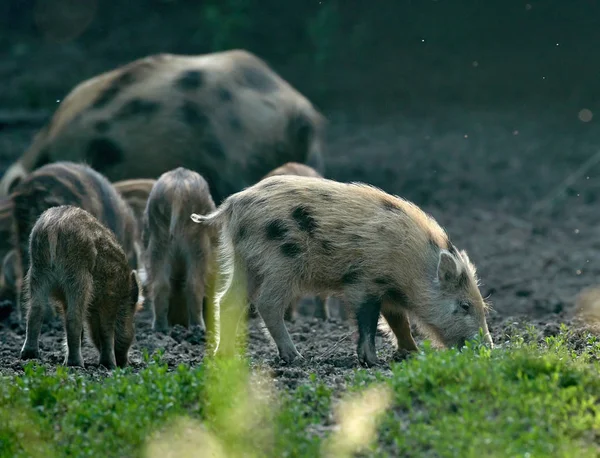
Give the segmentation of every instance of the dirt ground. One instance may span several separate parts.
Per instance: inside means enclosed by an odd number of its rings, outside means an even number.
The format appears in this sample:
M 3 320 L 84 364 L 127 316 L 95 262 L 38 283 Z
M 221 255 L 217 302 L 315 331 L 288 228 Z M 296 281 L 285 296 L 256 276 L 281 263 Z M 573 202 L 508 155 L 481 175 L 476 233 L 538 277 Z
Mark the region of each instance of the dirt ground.
M 470 112 L 447 106 L 426 116 L 416 116 L 406 113 L 382 120 L 366 120 L 357 115 L 325 112 L 331 122 L 328 140 L 327 176 L 344 181 L 366 181 L 413 200 L 435 216 L 448 231 L 454 243 L 467 251 L 478 269 L 483 296 L 489 295 L 493 309 L 488 320 L 495 343 L 503 343 L 510 328 L 535 325 L 540 339 L 557 333 L 561 322 L 572 325 L 576 295 L 583 289 L 596 283 L 600 270 L 600 212 L 596 211 L 600 194 L 599 165 L 594 165 L 557 195 L 556 189 L 596 152 L 600 133 L 595 127 L 596 119 L 586 123 L 579 120 L 577 112 L 551 114 L 547 111 Z M 251 319 L 249 349 L 253 364 L 270 367 L 278 385 L 292 387 L 307 379 L 309 373 L 314 372 L 329 384 L 341 388 L 347 374 L 359 367 L 355 352 L 356 328 L 352 322 L 342 322 L 334 309 L 330 323 L 310 318 L 310 306 L 304 306 L 300 319 L 288 326 L 293 340 L 307 361 L 290 367 L 279 362 L 275 345 L 262 328 L 260 319 Z M 204 354 L 204 340 L 200 333 L 176 327 L 166 336 L 151 331 L 151 310 L 146 309 L 140 315 L 137 324 L 137 336 L 131 354 L 133 369 L 143 368 L 142 351 L 163 349 L 166 360 L 173 369 L 178 363 L 201 364 Z M 0 373 L 21 373 L 23 364 L 18 357 L 24 338 L 24 331 L 14 315 L 0 325 Z M 62 343 L 64 332 L 60 323 L 50 323 L 42 329 L 41 349 L 43 362 L 51 368 L 62 362 Z M 0 133 L 2 169 L 25 148 L 35 130 L 29 129 L 6 129 Z M 108 372 L 96 366 L 97 351 L 87 342 L 83 355 L 88 366 L 84 371 L 94 378 Z M 381 336 L 377 342 L 379 356 L 387 365 L 393 350 L 392 342 Z M 578 324 L 574 344 L 582 342 L 584 330 Z

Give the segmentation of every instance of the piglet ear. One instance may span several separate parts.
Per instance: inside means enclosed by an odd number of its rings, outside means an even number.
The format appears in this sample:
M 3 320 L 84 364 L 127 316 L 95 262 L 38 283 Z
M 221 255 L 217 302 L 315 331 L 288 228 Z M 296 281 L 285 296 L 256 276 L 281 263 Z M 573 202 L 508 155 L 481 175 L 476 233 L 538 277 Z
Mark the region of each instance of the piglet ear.
M 131 270 L 131 279 L 130 302 L 135 312 L 136 312 L 142 309 L 142 304 L 144 299 L 141 294 L 142 288 L 141 281 L 138 274 L 136 270 Z
M 451 287 L 457 284 L 461 273 L 460 267 L 456 259 L 449 251 L 442 249 L 439 255 L 439 259 L 437 269 L 437 277 L 442 287 Z

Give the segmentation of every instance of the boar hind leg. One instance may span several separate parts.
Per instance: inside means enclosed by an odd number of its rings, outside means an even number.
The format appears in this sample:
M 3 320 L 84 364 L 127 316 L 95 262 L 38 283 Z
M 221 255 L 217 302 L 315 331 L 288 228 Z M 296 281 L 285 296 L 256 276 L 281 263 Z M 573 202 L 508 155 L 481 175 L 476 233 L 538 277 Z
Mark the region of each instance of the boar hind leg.
M 360 363 L 370 367 L 378 364 L 378 360 L 375 345 L 375 339 L 382 302 L 380 298 L 375 296 L 366 296 L 361 302 L 356 311 L 356 315 L 359 334 L 357 349 L 358 358 Z
M 20 354 L 21 359 L 26 359 L 39 358 L 39 338 L 44 317 L 44 313 L 48 303 L 49 291 L 45 284 L 41 284 L 32 278 L 30 290 L 31 292 L 28 305 L 28 310 L 26 318 L 26 338 Z
M 329 309 L 329 298 L 323 299 L 323 295 L 319 294 L 314 297 L 314 301 L 315 307 L 314 316 L 323 320 L 329 320 L 330 316 Z
M 68 366 L 79 366 L 84 367 L 81 351 L 82 335 L 84 323 L 84 318 L 91 298 L 92 284 L 92 280 L 91 275 L 85 275 L 82 280 L 69 285 L 68 289 L 65 293 L 66 303 L 65 324 L 67 345 L 67 353 L 64 364 Z
M 166 279 L 158 278 L 152 285 L 152 299 L 154 316 L 153 317 L 153 329 L 158 332 L 167 333 L 169 326 L 169 305 L 171 296 L 170 285 Z
M 403 357 L 410 353 L 418 350 L 418 348 L 411 333 L 409 317 L 405 311 L 394 308 L 388 304 L 384 303 L 382 314 L 396 337 L 397 343 L 397 355 Z
M 289 363 L 298 358 L 303 359 L 302 355 L 298 352 L 287 330 L 284 319 L 284 312 L 287 307 L 298 302 L 299 298 L 293 298 L 285 297 L 281 292 L 269 287 L 268 283 L 264 283 L 263 288 L 256 302 L 257 308 L 270 334 L 276 343 L 279 353 L 280 358 L 286 362 Z
M 203 314 L 203 307 L 205 292 L 205 279 L 201 272 L 190 270 L 187 275 L 187 280 L 185 286 L 185 294 L 188 312 L 189 312 L 189 322 L 190 326 L 198 326 L 202 331 L 206 330 Z

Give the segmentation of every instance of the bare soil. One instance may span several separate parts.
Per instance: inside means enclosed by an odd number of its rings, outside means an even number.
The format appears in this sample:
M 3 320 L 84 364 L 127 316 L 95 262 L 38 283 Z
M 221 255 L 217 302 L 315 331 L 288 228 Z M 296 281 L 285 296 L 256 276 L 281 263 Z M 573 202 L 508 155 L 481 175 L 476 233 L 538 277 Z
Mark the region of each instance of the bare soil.
M 534 340 L 557 334 L 562 322 L 574 328 L 573 345 L 583 345 L 586 329 L 573 321 L 576 296 L 582 289 L 595 284 L 600 272 L 600 212 L 596 211 L 600 194 L 599 165 L 594 165 L 557 195 L 556 188 L 596 152 L 600 133 L 595 127 L 596 120 L 585 123 L 578 119 L 577 112 L 559 113 L 519 110 L 507 112 L 469 112 L 453 107 L 441 107 L 438 111 L 418 116 L 406 113 L 380 120 L 365 120 L 358 116 L 323 110 L 331 122 L 328 141 L 328 177 L 344 181 L 366 181 L 414 201 L 431 213 L 446 228 L 455 244 L 468 252 L 478 269 L 484 296 L 489 295 L 493 308 L 488 320 L 495 343 L 502 343 L 510 330 L 532 324 L 536 329 Z M 288 325 L 293 340 L 306 360 L 288 367 L 278 359 L 275 345 L 263 329 L 260 318 L 250 319 L 249 353 L 254 364 L 270 367 L 279 386 L 292 387 L 306 380 L 312 371 L 329 384 L 341 388 L 347 374 L 359 367 L 355 349 L 357 334 L 353 321 L 341 322 L 335 310 L 332 321 L 326 322 L 310 317 L 310 305 L 304 305 L 297 321 Z M 201 364 L 204 356 L 204 339 L 200 332 L 176 327 L 167 336 L 151 331 L 151 310 L 146 309 L 138 316 L 136 341 L 131 353 L 132 367 L 137 370 L 143 367 L 142 351 L 164 350 L 164 357 L 173 368 L 180 364 Z M 0 324 L 0 373 L 22 373 L 23 362 L 19 360 L 19 352 L 24 340 L 24 331 L 13 314 Z M 28 128 L 11 128 L 0 133 L 0 164 L 4 168 L 26 147 L 35 131 Z M 41 347 L 43 362 L 51 367 L 62 363 L 64 330 L 57 320 L 42 329 Z M 84 356 L 87 366 L 83 371 L 95 378 L 108 372 L 96 365 L 97 352 L 86 342 Z M 393 347 L 391 340 L 381 336 L 376 344 L 385 369 L 391 358 Z

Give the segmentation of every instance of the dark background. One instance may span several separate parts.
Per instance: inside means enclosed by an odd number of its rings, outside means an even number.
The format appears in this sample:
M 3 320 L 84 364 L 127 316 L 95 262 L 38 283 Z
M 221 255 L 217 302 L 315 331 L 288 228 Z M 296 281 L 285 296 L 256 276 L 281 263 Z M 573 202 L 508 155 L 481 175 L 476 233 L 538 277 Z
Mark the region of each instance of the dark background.
M 596 101 L 598 94 L 598 45 L 600 41 L 600 7 L 595 0 L 558 1 L 470 0 L 377 0 L 360 2 L 353 0 L 213 0 L 3 0 L 0 5 L 0 42 L 3 84 L 0 95 L 3 106 L 48 107 L 80 80 L 147 54 L 162 52 L 196 54 L 241 47 L 260 55 L 302 92 L 321 106 L 370 109 L 426 113 L 440 104 L 457 104 L 464 108 L 517 107 L 533 111 L 555 109 L 571 112 Z M 60 69 L 60 79 L 53 78 Z

